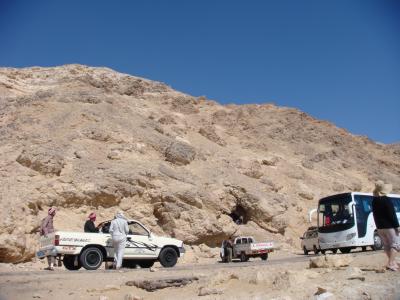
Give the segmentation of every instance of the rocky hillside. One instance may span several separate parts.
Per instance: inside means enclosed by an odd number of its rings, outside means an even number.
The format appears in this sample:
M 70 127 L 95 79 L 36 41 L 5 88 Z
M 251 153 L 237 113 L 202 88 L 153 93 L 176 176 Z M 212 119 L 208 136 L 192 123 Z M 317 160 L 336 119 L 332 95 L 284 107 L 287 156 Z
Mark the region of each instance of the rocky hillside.
M 261 239 L 273 239 L 282 243 L 283 247 L 298 246 L 298 237 L 307 226 L 307 213 L 321 196 L 347 191 L 371 191 L 374 181 L 379 178 L 392 183 L 398 193 L 400 185 L 400 152 L 397 146 L 377 144 L 367 138 L 353 135 L 329 123 L 317 120 L 298 110 L 272 105 L 220 105 L 203 97 L 198 98 L 178 92 L 164 84 L 120 73 L 104 68 L 94 68 L 78 65 L 69 65 L 52 68 L 0 69 L 0 202 L 2 207 L 0 233 L 0 262 L 21 262 L 33 257 L 38 237 L 37 229 L 49 206 L 55 206 L 59 209 L 55 221 L 56 229 L 81 230 L 88 213 L 96 210 L 99 221 L 112 218 L 117 208 L 124 210 L 126 215 L 140 220 L 157 233 L 171 235 L 191 244 L 217 245 L 221 239 L 235 233 L 250 232 Z M 234 221 L 242 215 L 244 225 L 236 225 Z

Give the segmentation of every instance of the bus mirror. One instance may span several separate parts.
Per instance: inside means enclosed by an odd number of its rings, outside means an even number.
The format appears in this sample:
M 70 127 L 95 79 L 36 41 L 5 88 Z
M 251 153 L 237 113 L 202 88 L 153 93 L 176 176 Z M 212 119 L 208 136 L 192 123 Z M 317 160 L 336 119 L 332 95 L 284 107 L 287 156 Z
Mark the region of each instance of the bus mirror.
M 317 209 L 313 209 L 309 211 L 309 222 L 312 223 L 312 215 L 317 212 Z

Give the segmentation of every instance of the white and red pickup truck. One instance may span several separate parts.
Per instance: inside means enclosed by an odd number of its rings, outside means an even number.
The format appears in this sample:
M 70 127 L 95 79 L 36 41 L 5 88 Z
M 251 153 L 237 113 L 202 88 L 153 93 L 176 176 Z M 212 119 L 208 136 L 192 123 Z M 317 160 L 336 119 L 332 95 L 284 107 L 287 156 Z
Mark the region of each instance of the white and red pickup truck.
M 262 242 L 256 243 L 253 237 L 249 236 L 239 236 L 231 240 L 223 240 L 221 248 L 220 255 L 223 262 L 230 262 L 234 259 L 238 258 L 243 262 L 248 261 L 250 258 L 259 257 L 263 260 L 268 260 L 268 253 L 275 251 L 274 250 L 274 242 Z
M 93 270 L 97 269 L 102 265 L 103 261 L 113 261 L 114 251 L 111 235 L 108 233 L 111 220 L 102 223 L 98 225 L 99 233 L 57 231 L 46 236 L 40 237 L 40 248 L 37 253 L 37 257 L 42 258 L 49 256 L 55 256 L 62 259 L 64 266 L 69 270 L 77 270 L 82 267 L 88 270 Z M 183 241 L 177 239 L 157 236 L 136 220 L 128 220 L 129 231 L 124 256 L 123 266 L 130 267 L 138 265 L 141 267 L 151 267 L 157 260 L 165 267 L 173 267 L 177 262 L 178 258 L 183 256 L 185 252 Z

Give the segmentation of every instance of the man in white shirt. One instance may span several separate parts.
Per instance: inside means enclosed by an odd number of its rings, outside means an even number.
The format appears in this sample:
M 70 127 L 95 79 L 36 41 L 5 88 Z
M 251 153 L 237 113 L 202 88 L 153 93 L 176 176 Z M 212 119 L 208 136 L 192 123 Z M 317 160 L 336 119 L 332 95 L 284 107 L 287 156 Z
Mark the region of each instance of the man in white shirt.
M 124 254 L 125 246 L 126 246 L 127 234 L 129 233 L 129 229 L 128 224 L 122 212 L 120 210 L 111 222 L 109 232 L 112 238 L 114 250 L 114 269 L 121 269 Z

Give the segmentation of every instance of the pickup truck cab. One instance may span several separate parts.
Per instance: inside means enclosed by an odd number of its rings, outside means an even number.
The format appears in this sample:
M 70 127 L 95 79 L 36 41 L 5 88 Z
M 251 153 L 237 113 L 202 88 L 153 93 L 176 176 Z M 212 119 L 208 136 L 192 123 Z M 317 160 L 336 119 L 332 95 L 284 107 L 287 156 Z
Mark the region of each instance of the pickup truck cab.
M 69 270 L 77 270 L 83 267 L 88 270 L 93 270 L 97 269 L 102 265 L 103 261 L 113 261 L 114 255 L 114 250 L 111 237 L 109 230 L 111 220 L 98 224 L 99 233 L 72 232 L 64 231 L 57 231 L 46 236 L 40 237 L 40 248 L 37 253 L 37 257 L 42 258 L 49 256 L 55 256 L 62 259 L 64 266 Z M 123 266 L 130 267 L 138 265 L 142 267 L 151 267 L 157 260 L 165 267 L 173 267 L 177 262 L 178 258 L 183 256 L 185 251 L 183 241 L 177 239 L 157 236 L 151 232 L 142 224 L 135 220 L 128 220 L 129 231 L 125 249 Z
M 275 251 L 273 242 L 261 242 L 257 243 L 253 237 L 249 236 L 239 236 L 231 240 L 224 240 L 222 243 L 220 254 L 223 262 L 229 262 L 233 259 L 239 259 L 243 262 L 247 261 L 251 258 L 259 257 L 263 260 L 268 260 L 268 253 Z

